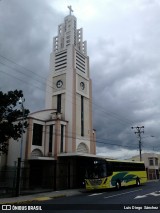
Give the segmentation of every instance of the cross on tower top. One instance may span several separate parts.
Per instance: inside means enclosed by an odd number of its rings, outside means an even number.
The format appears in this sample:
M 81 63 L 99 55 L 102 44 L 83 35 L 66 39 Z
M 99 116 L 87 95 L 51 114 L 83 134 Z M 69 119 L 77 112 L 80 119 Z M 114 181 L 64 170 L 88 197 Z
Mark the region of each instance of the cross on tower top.
M 69 6 L 68 7 L 70 12 L 70 16 L 72 11 L 73 12 L 71 5 Z

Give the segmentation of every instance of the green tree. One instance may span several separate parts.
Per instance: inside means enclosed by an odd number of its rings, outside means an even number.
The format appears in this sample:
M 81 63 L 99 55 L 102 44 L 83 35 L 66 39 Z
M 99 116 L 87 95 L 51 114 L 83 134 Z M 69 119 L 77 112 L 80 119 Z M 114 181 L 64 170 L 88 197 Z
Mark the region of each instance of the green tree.
M 15 140 L 19 140 L 17 139 L 21 138 L 22 132 L 22 117 L 24 118 L 23 121 L 23 134 L 28 125 L 26 119 L 29 113 L 29 110 L 27 109 L 22 110 L 20 106 L 18 106 L 19 104 L 19 99 L 23 97 L 23 92 L 20 90 L 15 90 L 13 91 L 9 91 L 6 93 L 2 93 L 4 92 L 0 91 L 0 151 L 4 152 L 2 153 L 7 153 L 8 149 L 8 141 L 11 137 L 12 138 Z

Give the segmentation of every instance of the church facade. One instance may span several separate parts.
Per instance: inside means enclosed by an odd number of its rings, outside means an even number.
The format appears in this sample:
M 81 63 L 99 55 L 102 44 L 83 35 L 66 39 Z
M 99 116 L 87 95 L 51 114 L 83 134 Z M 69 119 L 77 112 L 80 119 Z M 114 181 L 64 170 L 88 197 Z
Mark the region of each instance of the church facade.
M 95 157 L 96 151 L 96 133 L 93 128 L 92 119 L 92 82 L 90 78 L 89 59 L 87 52 L 87 42 L 83 40 L 83 29 L 77 29 L 77 19 L 72 13 L 71 7 L 69 7 L 70 11 L 70 14 L 64 18 L 64 22 L 58 26 L 58 32 L 57 36 L 53 38 L 53 49 L 50 55 L 50 71 L 46 85 L 46 93 L 45 108 L 44 110 L 32 113 L 28 117 L 28 128 L 23 137 L 23 152 L 22 159 L 29 169 L 27 173 L 28 185 L 30 187 L 38 186 L 48 187 L 54 189 L 69 188 L 80 187 L 84 177 L 84 170 L 88 157 Z M 13 162 L 17 160 L 19 150 L 17 142 L 11 142 L 9 148 L 7 164 L 13 167 Z M 13 156 L 13 150 L 17 154 Z

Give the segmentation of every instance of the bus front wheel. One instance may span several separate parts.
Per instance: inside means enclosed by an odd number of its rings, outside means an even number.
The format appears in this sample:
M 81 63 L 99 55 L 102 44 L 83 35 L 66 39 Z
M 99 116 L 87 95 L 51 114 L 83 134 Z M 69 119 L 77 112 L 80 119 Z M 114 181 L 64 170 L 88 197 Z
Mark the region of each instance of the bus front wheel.
M 121 185 L 120 181 L 116 181 L 116 188 L 118 191 L 121 187 Z

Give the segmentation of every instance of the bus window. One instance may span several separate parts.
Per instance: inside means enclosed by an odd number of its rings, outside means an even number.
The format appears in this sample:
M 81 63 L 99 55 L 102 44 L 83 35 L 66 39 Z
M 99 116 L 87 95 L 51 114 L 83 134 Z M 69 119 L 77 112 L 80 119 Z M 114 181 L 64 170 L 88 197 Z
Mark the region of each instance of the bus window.
M 111 162 L 107 162 L 106 164 L 107 176 L 111 176 L 113 172 L 112 163 Z
M 96 162 L 86 169 L 86 178 L 102 178 L 106 177 L 106 164 L 101 162 L 96 161 Z

